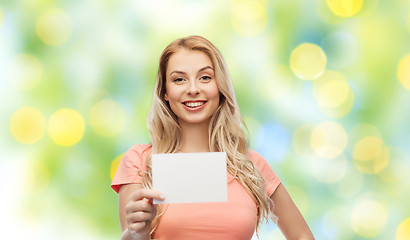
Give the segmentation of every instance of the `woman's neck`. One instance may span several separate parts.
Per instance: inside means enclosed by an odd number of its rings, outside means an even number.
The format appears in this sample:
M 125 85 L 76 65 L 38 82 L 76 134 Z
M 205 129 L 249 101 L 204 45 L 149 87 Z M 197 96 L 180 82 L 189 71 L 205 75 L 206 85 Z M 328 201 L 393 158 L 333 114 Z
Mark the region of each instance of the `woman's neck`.
M 208 152 L 210 151 L 209 146 L 209 136 L 208 129 L 209 123 L 195 124 L 184 123 L 180 123 L 183 139 L 183 145 L 179 152 Z

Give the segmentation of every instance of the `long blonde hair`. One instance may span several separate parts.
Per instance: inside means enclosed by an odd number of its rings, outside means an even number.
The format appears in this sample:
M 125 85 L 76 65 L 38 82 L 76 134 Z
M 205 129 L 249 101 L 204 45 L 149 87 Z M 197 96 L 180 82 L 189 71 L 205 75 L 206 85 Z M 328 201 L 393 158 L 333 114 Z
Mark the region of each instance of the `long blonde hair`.
M 220 103 L 209 124 L 209 147 L 212 152 L 227 152 L 227 169 L 230 174 L 239 181 L 248 193 L 252 196 L 256 203 L 258 210 L 256 228 L 258 231 L 261 221 L 269 219 L 271 211 L 272 202 L 267 194 L 265 184 L 261 174 L 249 158 L 247 153 L 248 149 L 243 127 L 245 127 L 237 104 L 234 90 L 226 64 L 220 52 L 213 44 L 203 37 L 197 36 L 190 36 L 175 40 L 164 49 L 161 55 L 159 65 L 158 75 L 154 91 L 152 107 L 148 115 L 147 120 L 152 142 L 152 148 L 146 159 L 146 170 L 144 174 L 144 187 L 152 188 L 151 161 L 151 154 L 162 153 L 175 153 L 181 148 L 183 143 L 181 130 L 178 123 L 177 117 L 172 111 L 168 103 L 164 98 L 166 91 L 166 72 L 169 59 L 172 54 L 183 48 L 195 51 L 201 51 L 209 57 L 214 67 L 216 83 L 220 92 Z M 158 218 L 155 226 L 152 231 L 153 233 L 160 219 Z

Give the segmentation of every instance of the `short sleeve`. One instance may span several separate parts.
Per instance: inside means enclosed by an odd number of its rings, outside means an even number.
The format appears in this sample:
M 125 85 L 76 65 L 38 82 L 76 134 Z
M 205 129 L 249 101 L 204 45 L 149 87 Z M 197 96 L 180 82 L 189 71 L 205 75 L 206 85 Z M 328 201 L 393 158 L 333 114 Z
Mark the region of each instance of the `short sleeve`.
M 265 159 L 265 158 L 255 151 L 250 149 L 249 148 L 248 155 L 250 159 L 250 160 L 254 163 L 261 173 L 263 178 L 264 178 L 266 188 L 268 196 L 271 196 L 274 192 L 281 182 L 281 181 L 277 175 L 266 160 Z
M 133 183 L 142 183 L 143 181 L 142 173 L 145 171 L 146 167 L 145 160 L 147 155 L 149 151 L 146 151 L 152 146 L 149 144 L 137 144 L 128 149 L 121 160 L 115 175 L 111 184 L 111 188 L 118 193 L 121 185 Z

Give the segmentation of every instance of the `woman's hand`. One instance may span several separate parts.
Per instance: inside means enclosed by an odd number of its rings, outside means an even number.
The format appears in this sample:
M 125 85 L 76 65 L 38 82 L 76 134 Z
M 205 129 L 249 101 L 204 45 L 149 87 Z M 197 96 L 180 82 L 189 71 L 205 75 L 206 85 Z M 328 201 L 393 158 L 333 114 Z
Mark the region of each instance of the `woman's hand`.
M 125 208 L 127 224 L 128 228 L 131 232 L 135 232 L 139 234 L 145 234 L 150 232 L 151 228 L 151 223 L 157 213 L 156 208 L 153 203 L 153 199 L 164 200 L 164 197 L 158 192 L 151 189 L 141 188 L 136 191 L 132 193 L 127 204 Z
M 153 199 L 164 200 L 164 197 L 157 191 L 150 189 L 143 188 L 142 184 L 129 184 L 121 186 L 119 193 L 119 211 L 121 228 L 122 228 L 124 239 L 130 239 L 124 235 L 131 235 L 135 239 L 149 239 L 149 234 L 151 230 L 151 223 L 156 215 L 156 207 L 153 203 Z

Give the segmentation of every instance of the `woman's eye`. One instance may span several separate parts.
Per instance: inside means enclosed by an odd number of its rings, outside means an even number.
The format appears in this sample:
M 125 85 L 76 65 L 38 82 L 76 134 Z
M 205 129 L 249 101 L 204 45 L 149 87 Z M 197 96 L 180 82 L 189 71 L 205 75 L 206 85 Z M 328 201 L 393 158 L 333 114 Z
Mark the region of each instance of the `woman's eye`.
M 209 80 L 212 78 L 209 76 L 202 76 L 201 79 L 205 80 Z
M 181 78 L 177 78 L 172 81 L 176 82 L 181 82 L 185 79 Z

